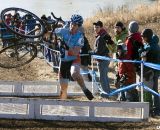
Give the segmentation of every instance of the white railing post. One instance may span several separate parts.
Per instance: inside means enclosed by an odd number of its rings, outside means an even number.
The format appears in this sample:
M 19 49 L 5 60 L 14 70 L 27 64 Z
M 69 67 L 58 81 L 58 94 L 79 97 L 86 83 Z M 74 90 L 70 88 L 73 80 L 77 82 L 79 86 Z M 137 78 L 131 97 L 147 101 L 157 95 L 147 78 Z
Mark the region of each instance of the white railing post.
M 14 88 L 14 93 L 17 95 L 21 95 L 22 94 L 24 90 L 23 91 L 23 87 L 22 83 L 18 82 L 16 82 L 16 84 Z
M 143 94 L 144 96 L 143 89 L 143 75 L 144 63 L 142 59 L 141 66 L 141 79 L 140 77 L 141 81 L 141 84 L 142 82 L 141 87 L 141 102 L 144 102 Z
M 94 75 L 93 71 L 94 73 L 93 62 L 93 56 L 91 56 L 91 62 L 92 66 L 91 64 L 92 70 L 92 93 L 94 93 Z

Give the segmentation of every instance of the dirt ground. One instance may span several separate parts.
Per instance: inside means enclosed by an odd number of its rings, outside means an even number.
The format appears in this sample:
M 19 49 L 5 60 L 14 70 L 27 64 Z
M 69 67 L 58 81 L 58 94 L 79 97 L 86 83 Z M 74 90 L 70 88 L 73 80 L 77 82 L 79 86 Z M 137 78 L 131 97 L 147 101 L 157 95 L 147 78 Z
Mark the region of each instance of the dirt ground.
M 69 122 L 55 121 L 27 120 L 14 120 L 0 119 L 0 129 L 5 130 L 17 129 L 18 130 L 22 129 L 25 130 L 50 130 L 54 129 L 59 130 L 71 130 L 69 129 L 75 130 L 73 129 L 85 130 L 89 129 L 90 130 L 125 130 L 129 129 L 138 130 L 153 130 L 160 129 L 160 119 L 152 118 L 150 118 L 149 121 L 142 122 L 138 123 L 131 123 L 127 122 L 119 123 L 114 123 L 110 122 L 110 123 L 90 122 Z M 53 70 L 43 59 L 35 58 L 32 62 L 22 67 L 13 69 L 6 69 L 0 68 L 0 80 L 20 81 L 52 81 L 52 80 L 57 78 L 57 76 L 53 71 Z M 113 73 L 111 72 L 110 71 L 109 76 L 112 81 L 113 78 Z M 82 99 L 84 98 L 79 98 Z
M 0 68 L 0 80 L 18 81 L 52 81 L 53 79 L 57 79 L 57 76 L 54 72 L 53 74 L 53 70 L 51 66 L 46 63 L 44 59 L 36 58 L 35 58 L 32 62 L 24 66 L 17 68 L 12 69 L 8 69 Z
M 76 130 L 74 129 L 83 130 L 158 130 L 160 126 L 160 121 L 152 119 L 151 118 L 149 122 L 131 123 L 127 123 L 125 122 L 119 123 L 115 123 L 111 122 L 107 123 L 93 122 L 71 122 L 53 121 L 47 121 L 35 120 L 11 120 L 1 119 L 0 122 L 0 130 L 14 130 L 12 129 L 21 130 Z

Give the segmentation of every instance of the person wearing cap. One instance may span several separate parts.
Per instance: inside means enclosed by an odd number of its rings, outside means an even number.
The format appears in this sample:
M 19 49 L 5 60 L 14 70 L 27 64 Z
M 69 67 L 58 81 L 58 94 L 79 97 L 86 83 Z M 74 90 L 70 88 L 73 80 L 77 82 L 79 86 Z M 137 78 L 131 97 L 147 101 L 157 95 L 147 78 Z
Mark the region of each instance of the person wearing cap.
M 116 76 L 116 80 L 115 80 L 114 84 L 116 88 L 120 88 L 121 87 L 130 85 L 136 82 L 136 74 L 134 66 L 134 64 L 130 62 L 118 62 L 118 67 Z M 117 100 L 122 101 L 130 101 L 135 102 L 137 101 L 139 97 L 138 98 L 138 93 L 134 88 L 133 90 L 129 90 L 124 93 L 125 92 L 120 92 L 118 95 L 118 96 Z M 125 44 L 121 42 L 117 46 L 117 52 L 116 54 L 118 59 L 123 60 L 128 60 L 130 59 L 127 54 L 127 48 Z
M 141 34 L 143 41 L 144 46 L 143 49 L 139 50 L 141 57 L 144 61 L 152 63 L 159 64 L 160 56 L 160 48 L 158 44 L 159 40 L 158 36 L 154 34 L 152 30 L 148 28 L 147 28 L 143 30 Z M 153 69 L 149 67 L 144 66 L 144 71 L 143 73 L 144 79 L 143 81 L 146 86 L 152 89 L 157 92 L 158 92 L 158 80 L 159 74 L 158 70 Z M 144 94 L 144 101 L 149 102 L 150 104 L 150 115 L 153 116 L 160 116 L 160 98 L 158 96 L 154 95 L 153 101 L 152 98 L 152 94 L 149 92 L 145 91 Z
M 115 45 L 114 48 L 110 49 L 111 51 L 112 49 L 113 57 L 113 58 L 117 58 L 116 55 L 116 51 L 117 49 L 116 48 L 120 40 L 122 43 L 125 43 L 126 39 L 128 35 L 128 32 L 126 28 L 122 22 L 120 21 L 119 21 L 115 23 L 114 28 L 114 33 L 115 33 L 114 37 L 114 41 Z M 117 65 L 114 61 L 115 71 L 116 69 Z
M 81 62 L 80 55 L 80 51 L 84 44 L 84 38 L 83 34 L 79 31 L 79 29 L 82 25 L 83 24 L 83 20 L 82 16 L 78 15 L 79 14 L 75 14 L 71 16 L 70 28 L 59 28 L 55 29 L 55 32 L 54 32 L 56 35 L 60 40 L 61 45 L 60 46 L 62 51 L 61 52 L 61 62 L 60 71 L 60 75 L 59 79 L 61 88 L 60 98 L 62 99 L 66 99 L 67 98 L 67 94 L 68 82 L 71 76 L 75 82 L 76 80 L 77 82 L 80 86 L 82 90 L 88 99 L 91 100 L 94 98 L 92 94 L 88 89 L 85 84 L 81 74 L 80 73 L 80 66 Z
M 109 44 L 114 44 L 113 39 L 112 41 L 111 37 L 106 31 L 103 27 L 103 23 L 100 21 L 98 21 L 93 23 L 95 34 L 96 32 L 96 38 L 94 46 L 94 54 L 102 56 L 109 57 L 109 50 L 107 46 Z M 100 74 L 100 83 L 102 88 L 106 93 L 110 93 L 110 88 L 108 74 L 108 69 L 110 61 L 106 60 L 98 60 L 98 67 Z

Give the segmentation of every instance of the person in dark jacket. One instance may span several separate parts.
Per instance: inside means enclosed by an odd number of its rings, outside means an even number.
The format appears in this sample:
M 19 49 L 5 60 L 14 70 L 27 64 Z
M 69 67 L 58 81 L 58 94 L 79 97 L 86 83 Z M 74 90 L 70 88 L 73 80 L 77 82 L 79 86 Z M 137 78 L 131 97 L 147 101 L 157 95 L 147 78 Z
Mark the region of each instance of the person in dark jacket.
M 157 36 L 153 34 L 153 32 L 152 30 L 147 28 L 148 29 L 144 29 L 141 34 L 142 35 L 144 47 L 143 48 L 140 52 L 140 54 L 143 60 L 147 62 L 158 64 L 159 64 L 159 57 L 160 49 L 158 44 L 159 40 Z M 158 92 L 158 78 L 159 74 L 158 70 L 155 70 L 149 67 L 144 66 L 144 74 L 143 72 L 144 78 L 144 84 L 148 87 L 152 89 L 157 92 Z M 158 96 L 154 96 L 154 100 L 152 100 L 152 96 L 150 92 L 146 92 L 145 90 L 144 95 L 144 101 L 149 102 L 150 104 L 150 115 L 152 116 L 156 115 L 160 116 L 160 101 Z
M 84 80 L 91 81 L 92 81 L 92 77 L 90 73 L 89 72 L 88 66 L 91 65 L 91 55 L 89 55 L 89 53 L 92 49 L 91 48 L 88 40 L 85 34 L 85 31 L 83 27 L 80 27 L 79 31 L 82 32 L 82 33 L 84 37 L 84 46 L 81 48 L 80 53 L 81 57 L 80 55 L 81 61 L 81 70 L 85 71 L 83 72 L 88 72 L 88 74 L 83 74 L 83 76 Z
M 94 27 L 94 30 L 96 34 L 96 38 L 94 48 L 94 53 L 97 55 L 109 57 L 109 49 L 107 48 L 107 44 L 114 44 L 114 43 L 111 38 L 111 37 L 106 31 L 103 27 L 103 23 L 100 21 L 98 21 L 93 23 Z M 110 91 L 110 88 L 108 74 L 108 67 L 110 62 L 105 60 L 98 60 L 98 67 L 100 74 L 100 83 L 103 90 L 107 93 L 111 92 Z
M 159 37 L 157 35 L 153 34 L 152 38 L 152 42 L 153 46 L 152 48 L 153 48 L 155 52 L 155 48 L 157 53 L 156 57 L 157 59 L 155 63 L 158 64 L 160 64 L 160 46 L 158 45 L 159 41 Z M 159 97 L 156 95 L 155 94 L 153 100 L 154 98 L 154 105 L 153 108 L 154 106 L 153 111 L 155 116 L 160 116 L 160 97 Z M 153 83 L 153 90 L 158 93 L 159 93 L 158 90 L 158 80 L 160 72 L 160 71 L 156 70 L 154 70 Z

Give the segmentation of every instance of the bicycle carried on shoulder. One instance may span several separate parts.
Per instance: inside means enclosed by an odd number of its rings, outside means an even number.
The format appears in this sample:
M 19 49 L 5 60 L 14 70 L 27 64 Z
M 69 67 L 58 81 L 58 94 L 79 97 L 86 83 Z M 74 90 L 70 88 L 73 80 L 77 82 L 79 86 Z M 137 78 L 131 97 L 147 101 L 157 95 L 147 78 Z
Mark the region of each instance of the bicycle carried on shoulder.
M 43 37 L 45 33 L 45 25 L 43 21 L 37 16 L 29 11 L 20 8 L 10 7 L 12 8 L 7 8 L 1 11 L 1 18 L 2 22 L 6 28 L 6 30 L 8 30 L 14 34 L 16 36 L 10 40 L 10 45 L 0 50 L 0 67 L 6 68 L 11 69 L 9 68 L 14 68 L 22 66 L 29 63 L 30 62 L 37 56 L 37 45 L 40 45 L 40 43 L 44 43 L 43 41 Z M 53 32 L 56 27 L 56 26 L 58 23 L 58 21 L 64 21 L 60 18 L 55 17 L 53 13 L 52 14 L 52 15 L 56 21 L 54 24 L 54 26 L 51 32 Z M 11 20 L 10 18 L 10 23 L 7 22 L 6 17 L 7 14 L 11 14 L 12 16 Z M 33 39 L 38 38 L 37 42 Z M 18 19 L 17 17 L 18 14 Z

